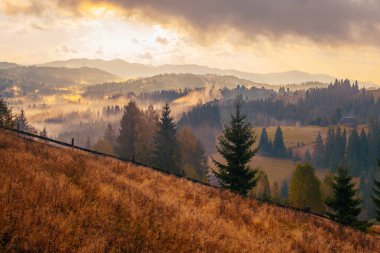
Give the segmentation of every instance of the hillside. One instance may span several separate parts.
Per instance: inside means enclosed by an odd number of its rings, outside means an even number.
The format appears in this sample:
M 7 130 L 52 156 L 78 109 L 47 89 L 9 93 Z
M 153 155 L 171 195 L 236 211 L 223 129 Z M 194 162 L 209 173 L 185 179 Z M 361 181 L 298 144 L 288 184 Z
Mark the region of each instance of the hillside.
M 256 83 L 233 76 L 221 76 L 212 74 L 198 75 L 186 73 L 182 74 L 162 74 L 150 77 L 135 79 L 131 79 L 127 81 L 123 82 L 108 83 L 89 86 L 86 89 L 85 95 L 90 96 L 98 96 L 102 97 L 106 95 L 116 95 L 126 94 L 133 91 L 136 95 L 142 92 L 149 92 L 162 90 L 181 89 L 188 88 L 209 87 L 213 86 L 223 88 L 223 87 L 234 88 L 238 85 L 243 85 L 247 87 L 262 87 L 271 88 L 271 86 Z
M 126 61 L 118 59 L 108 61 L 97 59 L 72 59 L 65 61 L 56 61 L 47 63 L 42 65 L 48 67 L 69 67 L 73 68 L 84 67 L 89 67 L 98 68 L 114 74 L 120 76 L 127 78 L 132 77 L 146 77 L 168 73 L 189 73 L 202 75 L 206 74 L 231 75 L 254 82 L 270 84 L 297 84 L 311 81 L 327 83 L 334 81 L 335 78 L 327 75 L 319 74 L 315 74 L 299 71 L 291 71 L 275 73 L 269 73 L 265 74 L 245 72 L 236 70 L 228 70 L 208 67 L 195 64 L 173 65 L 168 64 L 156 66 L 146 65 L 135 63 L 130 63 Z
M 26 86 L 30 83 L 45 84 L 53 86 L 66 86 L 84 84 L 82 85 L 94 84 L 113 81 L 120 80 L 117 76 L 98 69 L 85 67 L 81 68 L 63 68 L 41 67 L 25 67 L 21 66 L 17 67 L 0 69 L 0 79 L 9 79 L 14 81 L 12 82 L 18 85 Z
M 338 226 L 329 221 L 306 214 L 259 203 L 251 199 L 246 199 L 230 193 L 192 183 L 188 181 L 159 173 L 143 167 L 123 163 L 107 158 L 99 158 L 77 151 L 59 148 L 21 138 L 15 135 L 0 131 L 0 211 L 0 251 L 18 252 L 23 251 L 41 252 L 45 251 L 68 252 L 222 252 L 380 252 L 380 241 L 373 236 Z

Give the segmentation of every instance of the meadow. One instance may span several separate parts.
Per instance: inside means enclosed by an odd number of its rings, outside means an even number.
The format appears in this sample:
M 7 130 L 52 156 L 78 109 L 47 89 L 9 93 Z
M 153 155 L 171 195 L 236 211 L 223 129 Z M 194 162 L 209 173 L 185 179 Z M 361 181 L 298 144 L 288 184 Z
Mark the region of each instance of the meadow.
M 0 130 L 0 252 L 7 252 L 190 252 L 380 252 L 380 241 L 373 235 L 360 232 L 311 215 L 262 203 L 227 192 L 197 184 L 143 167 L 121 162 L 113 159 L 98 157 L 68 148 L 64 149 L 25 139 Z

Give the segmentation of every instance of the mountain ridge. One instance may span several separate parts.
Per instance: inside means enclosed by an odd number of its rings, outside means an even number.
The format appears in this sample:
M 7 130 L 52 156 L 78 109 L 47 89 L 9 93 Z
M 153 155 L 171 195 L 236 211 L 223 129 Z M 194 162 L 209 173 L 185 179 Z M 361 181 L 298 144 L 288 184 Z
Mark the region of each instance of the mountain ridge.
M 283 85 L 288 84 L 300 83 L 314 81 L 328 83 L 333 81 L 337 78 L 323 74 L 313 74 L 306 72 L 295 70 L 262 74 L 258 73 L 253 73 L 230 69 L 222 69 L 194 64 L 184 64 L 180 65 L 170 64 L 159 65 L 159 66 L 146 65 L 138 63 L 132 63 L 119 59 L 110 60 L 92 59 L 82 58 L 80 59 L 71 59 L 64 61 L 55 61 L 42 64 L 38 66 L 61 67 L 67 67 L 76 68 L 85 66 L 98 68 L 124 78 L 139 77 L 146 77 L 166 73 L 181 73 L 204 74 L 233 75 L 237 77 L 242 78 L 259 83 Z

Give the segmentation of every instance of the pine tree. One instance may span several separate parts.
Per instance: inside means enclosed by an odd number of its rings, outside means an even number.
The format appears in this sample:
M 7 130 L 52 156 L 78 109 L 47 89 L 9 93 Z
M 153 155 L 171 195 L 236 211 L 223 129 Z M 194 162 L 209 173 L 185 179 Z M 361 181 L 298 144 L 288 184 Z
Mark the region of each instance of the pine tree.
M 341 165 L 344 163 L 345 152 L 346 146 L 346 142 L 345 129 L 342 134 L 342 132 L 340 127 L 338 126 L 336 131 L 335 144 L 335 160 L 334 167 Z
M 325 166 L 331 170 L 333 170 L 335 169 L 335 165 L 334 165 L 336 161 L 335 156 L 335 149 L 336 145 L 335 140 L 335 130 L 331 127 L 329 127 L 328 132 L 326 143 L 325 152 Z
M 311 154 L 308 148 L 305 154 L 304 162 L 306 163 L 310 163 L 312 160 Z
M 319 132 L 316 139 L 316 142 L 314 150 L 314 164 L 316 168 L 323 168 L 324 166 L 324 146 L 321 134 Z
M 242 195 L 247 195 L 248 191 L 255 187 L 257 180 L 256 176 L 257 170 L 249 167 L 248 163 L 257 152 L 259 150 L 252 147 L 256 141 L 256 137 L 251 127 L 250 123 L 246 123 L 245 120 L 246 116 L 241 114 L 241 104 L 238 102 L 235 103 L 235 114 L 231 116 L 230 126 L 226 126 L 221 136 L 219 136 L 219 144 L 216 148 L 223 158 L 226 160 L 227 164 L 223 164 L 212 158 L 213 162 L 219 170 L 219 172 L 213 172 L 220 181 L 221 187 L 232 191 Z
M 374 181 L 373 190 L 372 199 L 375 205 L 376 211 L 375 209 L 376 215 L 376 219 L 379 223 L 380 221 L 380 180 L 379 180 L 374 177 Z M 379 168 L 380 166 L 380 161 L 378 164 Z
M 358 221 L 358 216 L 361 211 L 360 205 L 361 201 L 357 196 L 357 190 L 355 189 L 355 185 L 352 181 L 352 177 L 348 176 L 348 169 L 342 166 L 337 169 L 337 175 L 334 176 L 333 189 L 334 192 L 332 197 L 327 199 L 325 202 L 330 211 L 327 213 L 330 218 L 337 222 L 341 224 L 363 229 L 367 228 L 365 222 Z
M 22 131 L 32 133 L 38 133 L 36 129 L 30 125 L 25 115 L 25 113 L 23 109 L 22 109 L 20 114 L 18 115 L 17 116 L 14 123 L 15 125 L 15 127 L 19 127 L 19 130 Z
M 361 171 L 360 168 L 361 161 L 360 152 L 360 138 L 357 130 L 353 129 L 350 135 L 347 150 L 347 163 L 348 167 L 352 170 L 352 174 L 355 176 L 359 176 Z
M 5 100 L 1 97 L 0 98 L 0 127 L 6 127 L 10 128 L 12 127 L 13 119 L 12 112 L 10 108 L 8 106 Z
M 361 171 L 366 172 L 368 172 L 369 165 L 368 160 L 369 147 L 367 135 L 364 129 L 364 127 L 361 131 L 360 136 L 360 158 L 360 167 Z
M 154 148 L 152 158 L 152 162 L 155 167 L 170 171 L 175 173 L 179 173 L 178 162 L 178 157 L 176 137 L 176 124 L 174 121 L 174 117 L 170 116 L 171 111 L 169 105 L 165 104 L 160 118 L 158 130 L 155 135 L 153 143 L 154 143 Z
M 285 158 L 286 156 L 286 148 L 284 144 L 283 136 L 281 128 L 278 126 L 276 131 L 273 143 L 273 150 L 274 156 L 281 158 Z
M 272 145 L 268 137 L 268 135 L 266 129 L 267 128 L 263 128 L 262 130 L 260 139 L 259 144 L 259 152 L 264 155 L 270 155 L 272 150 Z
M 135 158 L 136 148 L 136 137 L 137 125 L 141 118 L 141 112 L 137 106 L 136 103 L 131 101 L 124 109 L 124 113 L 121 120 L 120 125 L 120 130 L 119 135 L 116 140 L 115 150 L 118 155 L 124 158 L 132 160 Z
M 105 131 L 104 136 L 103 138 L 111 144 L 113 145 L 115 141 L 115 139 L 116 139 L 114 130 L 111 124 L 107 124 L 107 127 Z

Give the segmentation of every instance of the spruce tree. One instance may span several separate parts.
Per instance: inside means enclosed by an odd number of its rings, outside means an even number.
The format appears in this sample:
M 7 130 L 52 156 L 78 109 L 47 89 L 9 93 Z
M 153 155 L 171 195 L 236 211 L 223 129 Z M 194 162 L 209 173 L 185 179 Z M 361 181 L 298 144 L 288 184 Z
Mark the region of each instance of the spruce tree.
M 242 195 L 247 195 L 248 191 L 255 187 L 257 180 L 256 176 L 257 170 L 251 168 L 248 164 L 251 159 L 257 153 L 258 149 L 253 147 L 256 141 L 256 137 L 251 127 L 251 124 L 245 122 L 246 115 L 241 114 L 241 104 L 238 102 L 235 103 L 235 113 L 231 117 L 230 125 L 225 127 L 221 136 L 219 136 L 219 145 L 216 147 L 218 151 L 227 163 L 226 165 L 212 158 L 213 162 L 219 170 L 219 172 L 213 171 L 217 178 L 219 179 L 221 187 L 232 191 Z
M 334 166 L 336 160 L 335 155 L 336 140 L 335 137 L 335 130 L 331 127 L 329 127 L 327 137 L 325 149 L 325 166 L 331 170 L 333 170 L 336 168 L 335 165 Z
M 111 123 L 107 124 L 107 127 L 105 131 L 104 136 L 103 138 L 111 144 L 113 145 L 115 141 L 115 139 L 116 139 L 114 130 L 111 124 L 109 124 Z
M 352 174 L 355 176 L 359 176 L 361 171 L 360 168 L 361 161 L 360 152 L 360 138 L 357 130 L 353 129 L 350 135 L 347 150 L 347 164 L 352 170 Z
M 275 156 L 281 158 L 285 158 L 287 154 L 285 145 L 284 144 L 283 136 L 281 128 L 278 126 L 276 131 L 273 143 L 273 152 Z
M 263 128 L 262 130 L 260 139 L 259 144 L 259 150 L 260 154 L 265 155 L 270 155 L 272 150 L 272 145 L 268 137 L 268 135 L 266 129 L 267 128 Z
M 361 131 L 360 136 L 360 158 L 360 167 L 361 171 L 366 172 L 368 172 L 369 165 L 368 160 L 369 147 L 367 134 L 366 133 L 364 129 L 364 127 Z
M 118 155 L 124 158 L 131 160 L 135 158 L 136 148 L 136 134 L 138 123 L 141 118 L 141 112 L 137 106 L 135 102 L 131 101 L 124 109 L 124 113 L 121 120 L 120 125 L 120 130 L 119 135 L 116 140 L 116 145 L 115 150 Z
M 305 154 L 304 161 L 306 163 L 310 163 L 312 160 L 311 154 L 308 148 Z
M 324 146 L 322 137 L 320 133 L 321 132 L 319 132 L 316 139 L 316 142 L 314 150 L 314 164 L 316 168 L 323 168 L 324 166 Z
M 350 226 L 361 229 L 366 229 L 366 222 L 358 221 L 358 216 L 362 209 L 358 206 L 361 204 L 361 200 L 357 196 L 357 190 L 355 189 L 355 185 L 352 181 L 353 179 L 348 175 L 348 171 L 347 167 L 342 166 L 337 169 L 337 173 L 334 177 L 333 188 L 333 196 L 326 199 L 325 203 L 330 210 L 327 213 L 330 218 L 337 222 L 341 224 Z
M 1 97 L 0 98 L 0 127 L 6 127 L 11 128 L 12 126 L 13 117 L 12 116 L 12 112 L 10 108 L 8 106 L 5 100 Z
M 154 148 L 152 156 L 152 162 L 155 167 L 172 172 L 176 173 L 180 173 L 178 166 L 178 154 L 176 138 L 176 124 L 174 121 L 174 117 L 170 116 L 171 111 L 169 105 L 165 103 L 159 122 L 159 126 L 154 138 L 153 142 Z
M 375 204 L 376 219 L 379 223 L 380 221 L 380 180 L 376 179 L 376 175 L 374 178 L 373 192 L 372 197 L 372 199 L 374 204 Z M 380 168 L 380 162 L 379 160 L 378 165 Z

